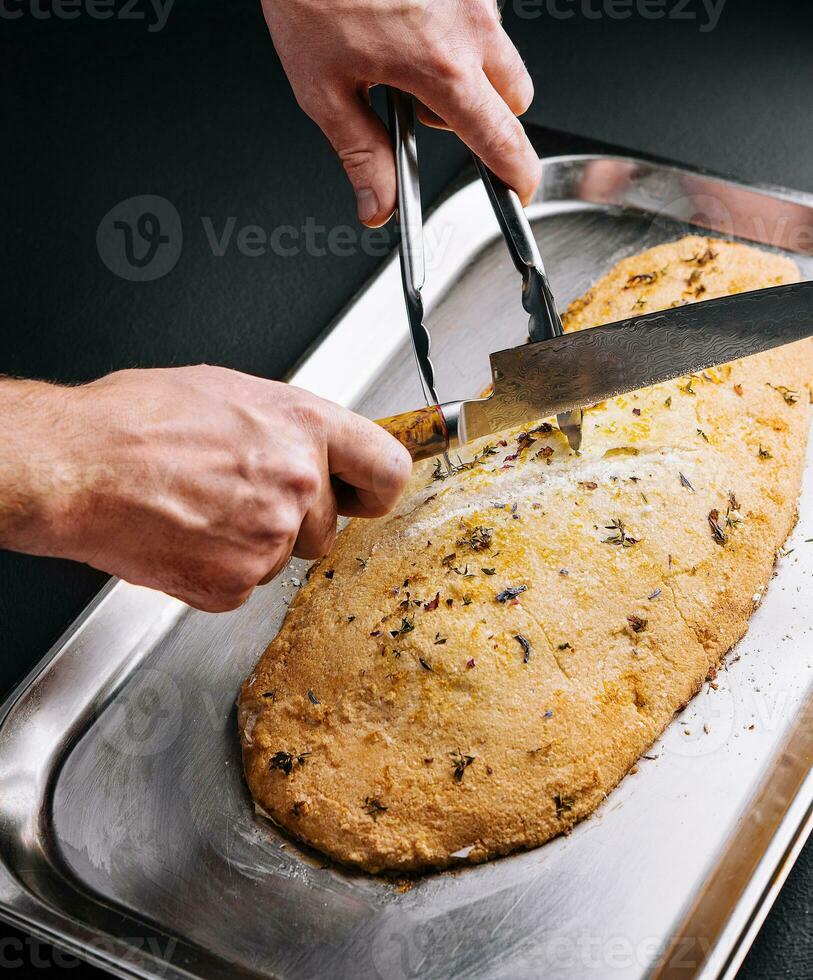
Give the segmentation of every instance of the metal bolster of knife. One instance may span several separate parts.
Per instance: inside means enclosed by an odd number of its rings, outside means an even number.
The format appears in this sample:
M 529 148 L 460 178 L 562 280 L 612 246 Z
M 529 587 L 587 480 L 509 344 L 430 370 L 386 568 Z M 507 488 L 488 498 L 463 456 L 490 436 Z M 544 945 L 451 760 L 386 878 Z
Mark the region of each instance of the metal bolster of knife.
M 429 405 L 424 408 L 377 420 L 377 424 L 381 426 L 398 440 L 409 452 L 413 462 L 424 460 L 441 454 L 467 441 L 463 426 L 463 401 Z

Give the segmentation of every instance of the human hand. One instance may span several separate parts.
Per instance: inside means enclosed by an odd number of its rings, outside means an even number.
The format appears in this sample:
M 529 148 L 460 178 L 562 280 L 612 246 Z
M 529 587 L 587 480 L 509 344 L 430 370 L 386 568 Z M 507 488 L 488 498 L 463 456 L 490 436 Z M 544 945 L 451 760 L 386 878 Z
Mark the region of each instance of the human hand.
M 408 452 L 374 423 L 298 388 L 216 367 L 200 366 L 173 369 L 121 371 L 79 388 L 63 388 L 31 382 L 3 383 L 26 386 L 27 395 L 15 394 L 14 403 L 29 406 L 29 412 L 15 409 L 16 459 L 26 463 L 10 480 L 24 499 L 11 517 L 0 512 L 0 545 L 17 550 L 77 559 L 135 583 L 162 590 L 213 613 L 239 607 L 258 583 L 278 573 L 291 555 L 318 559 L 330 549 L 335 536 L 337 514 L 374 518 L 391 510 L 412 470 Z
M 533 84 L 516 49 L 501 26 L 495 0 L 311 0 L 262 0 L 264 13 L 278 53 L 300 106 L 322 128 L 341 160 L 355 191 L 360 221 L 373 227 L 383 224 L 395 209 L 396 183 L 394 159 L 387 130 L 369 104 L 369 88 L 376 84 L 388 84 L 413 94 L 418 101 L 418 117 L 427 125 L 452 129 L 527 204 L 540 178 L 540 162 L 517 118 L 532 101 Z

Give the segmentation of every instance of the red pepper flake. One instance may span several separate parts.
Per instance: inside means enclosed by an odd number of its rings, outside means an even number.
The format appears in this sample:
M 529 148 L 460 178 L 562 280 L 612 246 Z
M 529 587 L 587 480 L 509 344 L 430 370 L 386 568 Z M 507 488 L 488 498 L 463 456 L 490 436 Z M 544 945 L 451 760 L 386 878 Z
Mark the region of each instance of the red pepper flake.
M 439 605 L 439 591 L 434 598 L 430 602 L 425 603 L 424 608 L 427 611 L 432 611 L 437 609 Z
M 733 389 L 738 396 L 742 397 L 743 395 L 743 388 L 741 384 L 734 384 Z
M 424 757 L 423 762 L 428 765 L 432 764 L 434 762 L 434 758 L 432 757 Z
M 466 667 L 469 669 L 473 669 L 476 665 L 474 658 L 470 658 L 467 660 Z
M 586 490 L 593 490 L 597 489 L 598 485 L 595 481 L 579 481 L 579 486 Z
M 538 452 L 536 454 L 535 458 L 540 459 L 544 459 L 549 466 L 554 452 L 553 448 L 549 446 L 545 446 Z
M 641 414 L 641 409 L 636 407 L 632 409 L 632 413 L 636 416 L 640 416 Z
M 530 447 L 536 440 L 530 432 L 522 432 L 519 436 L 517 442 L 519 450 L 523 451 Z
M 506 440 L 503 439 L 498 442 L 498 446 L 505 448 L 508 444 Z
M 623 288 L 626 290 L 639 286 L 648 285 L 656 281 L 659 272 L 647 272 L 633 275 L 628 278 L 627 282 Z
M 486 772 L 489 776 L 493 774 L 493 770 L 491 766 L 486 766 Z

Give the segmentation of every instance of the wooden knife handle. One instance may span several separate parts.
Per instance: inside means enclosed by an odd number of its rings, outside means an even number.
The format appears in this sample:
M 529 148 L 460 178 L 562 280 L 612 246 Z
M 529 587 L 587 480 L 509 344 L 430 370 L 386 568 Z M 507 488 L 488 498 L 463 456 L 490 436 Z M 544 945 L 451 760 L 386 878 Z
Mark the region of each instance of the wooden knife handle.
M 390 417 L 377 420 L 377 424 L 381 426 L 406 447 L 414 462 L 430 458 L 444 452 L 449 446 L 449 435 L 446 420 L 440 406 L 435 405 Z

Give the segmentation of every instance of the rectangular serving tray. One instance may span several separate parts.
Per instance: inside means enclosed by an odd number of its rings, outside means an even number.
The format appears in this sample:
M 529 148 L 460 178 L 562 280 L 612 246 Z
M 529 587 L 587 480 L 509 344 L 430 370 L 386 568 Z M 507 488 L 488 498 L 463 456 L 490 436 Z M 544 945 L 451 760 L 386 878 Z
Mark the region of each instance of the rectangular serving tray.
M 475 867 L 399 883 L 347 871 L 296 845 L 255 812 L 242 779 L 234 703 L 239 685 L 279 626 L 305 569 L 299 562 L 233 614 L 209 616 L 155 592 L 113 581 L 0 709 L 0 916 L 122 976 L 330 978 L 549 978 L 732 977 L 813 825 L 813 543 L 813 452 L 809 452 L 798 525 L 745 638 L 728 657 L 716 690 L 706 686 L 590 820 L 541 848 Z M 775 188 L 747 186 L 706 173 L 629 157 L 590 154 L 545 158 L 542 183 L 529 212 L 557 297 L 567 304 L 622 257 L 700 228 L 792 254 L 806 278 L 813 278 L 813 196 Z M 488 380 L 487 352 L 523 341 L 526 327 L 516 278 L 481 185 L 470 182 L 447 198 L 428 219 L 426 300 L 441 397 L 467 397 Z M 291 381 L 375 417 L 420 405 L 396 263 L 392 258 L 294 371 Z

